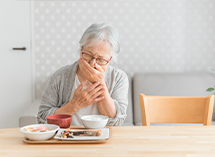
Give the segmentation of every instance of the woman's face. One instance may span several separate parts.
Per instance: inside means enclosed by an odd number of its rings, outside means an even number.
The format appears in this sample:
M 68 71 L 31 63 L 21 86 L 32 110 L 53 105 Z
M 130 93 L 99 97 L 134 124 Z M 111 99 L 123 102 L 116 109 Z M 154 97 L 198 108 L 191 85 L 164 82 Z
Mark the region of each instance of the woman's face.
M 110 49 L 108 45 L 107 47 L 106 41 L 105 43 L 104 41 L 99 44 L 98 44 L 88 47 L 83 46 L 81 50 L 81 52 L 80 57 L 83 58 L 82 56 L 82 52 L 87 53 L 87 54 L 92 56 L 95 57 L 91 61 L 87 61 L 90 65 L 91 67 L 95 68 L 96 59 L 94 59 L 96 58 L 108 61 L 108 63 L 105 65 L 100 65 L 98 64 L 105 72 L 109 64 L 110 59 L 111 59 Z

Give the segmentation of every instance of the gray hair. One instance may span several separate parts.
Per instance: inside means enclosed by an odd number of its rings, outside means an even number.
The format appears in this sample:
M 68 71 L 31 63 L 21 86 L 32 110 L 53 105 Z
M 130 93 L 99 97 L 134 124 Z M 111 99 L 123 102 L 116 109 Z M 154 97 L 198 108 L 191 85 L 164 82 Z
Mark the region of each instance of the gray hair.
M 94 23 L 96 24 L 92 24 L 89 28 L 88 27 L 82 36 L 79 42 L 80 44 L 80 50 L 82 46 L 84 46 L 89 47 L 95 45 L 93 44 L 98 44 L 104 41 L 109 45 L 111 52 L 110 52 L 114 61 L 117 62 L 117 56 L 120 50 L 119 41 L 119 36 L 117 30 L 113 27 L 104 23 Z

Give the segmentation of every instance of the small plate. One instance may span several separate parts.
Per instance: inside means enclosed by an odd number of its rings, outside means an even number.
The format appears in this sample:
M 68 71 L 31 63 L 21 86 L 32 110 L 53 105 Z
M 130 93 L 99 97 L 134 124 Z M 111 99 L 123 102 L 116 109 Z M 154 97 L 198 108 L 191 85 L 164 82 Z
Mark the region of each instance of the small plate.
M 95 136 L 84 136 L 78 137 L 80 136 L 74 136 L 74 138 L 61 138 L 58 136 L 62 133 L 60 132 L 67 130 L 65 129 L 59 129 L 57 133 L 54 137 L 54 139 L 65 140 L 74 141 L 78 141 L 76 140 L 80 141 L 85 140 L 83 141 L 90 140 L 95 140 L 108 139 L 109 137 L 109 128 L 104 128 L 99 130 L 101 130 L 101 135 L 97 137 Z M 89 130 L 87 129 L 70 129 L 73 130 Z

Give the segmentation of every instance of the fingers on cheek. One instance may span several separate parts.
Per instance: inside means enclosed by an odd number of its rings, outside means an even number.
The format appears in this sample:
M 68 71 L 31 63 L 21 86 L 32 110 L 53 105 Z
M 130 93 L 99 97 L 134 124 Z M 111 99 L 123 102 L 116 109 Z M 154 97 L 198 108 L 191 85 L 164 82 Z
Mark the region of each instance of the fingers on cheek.
M 90 74 L 90 78 L 93 78 L 93 76 L 94 75 Z
M 79 65 L 82 67 L 83 67 L 83 63 L 80 59 L 79 61 Z
M 80 62 L 80 66 L 84 71 L 85 69 L 85 68 L 83 64 L 81 63 Z

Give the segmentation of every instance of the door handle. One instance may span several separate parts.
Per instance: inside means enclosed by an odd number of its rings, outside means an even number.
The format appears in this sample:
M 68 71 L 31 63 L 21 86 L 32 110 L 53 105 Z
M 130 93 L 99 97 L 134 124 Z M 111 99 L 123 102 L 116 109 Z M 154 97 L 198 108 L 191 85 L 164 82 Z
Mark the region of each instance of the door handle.
M 13 50 L 21 50 L 25 51 L 26 49 L 26 47 L 21 47 L 23 48 L 13 48 Z

